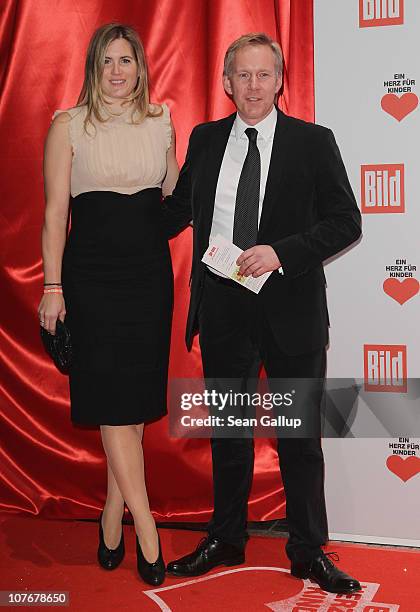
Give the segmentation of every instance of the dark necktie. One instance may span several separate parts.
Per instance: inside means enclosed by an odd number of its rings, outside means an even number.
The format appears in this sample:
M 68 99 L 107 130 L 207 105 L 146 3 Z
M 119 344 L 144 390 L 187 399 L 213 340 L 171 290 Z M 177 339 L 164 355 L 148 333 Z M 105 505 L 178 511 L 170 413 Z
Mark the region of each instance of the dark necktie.
M 260 184 L 261 165 L 260 154 L 257 145 L 257 141 L 258 131 L 254 128 L 248 128 L 244 131 L 249 140 L 248 151 L 242 169 L 238 184 L 236 198 L 233 232 L 233 243 L 243 250 L 245 250 L 255 245 L 257 240 Z

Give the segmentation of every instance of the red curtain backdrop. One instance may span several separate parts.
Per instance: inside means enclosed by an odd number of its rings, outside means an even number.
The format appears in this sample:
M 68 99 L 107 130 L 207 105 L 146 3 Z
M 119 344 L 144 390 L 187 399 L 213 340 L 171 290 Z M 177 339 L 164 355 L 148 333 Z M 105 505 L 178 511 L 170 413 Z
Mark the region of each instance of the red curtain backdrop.
M 169 103 L 176 130 L 178 159 L 181 165 L 191 130 L 196 123 L 219 118 L 231 112 L 232 106 L 221 86 L 222 59 L 229 43 L 248 31 L 264 31 L 280 42 L 285 56 L 285 89 L 279 105 L 290 114 L 313 121 L 313 45 L 312 0 L 119 0 L 60 0 L 3 0 L 0 9 L 0 67 L 1 227 L 2 281 L 1 295 L 2 325 L 0 337 L 2 357 L 0 511 L 39 514 L 45 517 L 95 518 L 104 501 L 106 481 L 105 462 L 98 431 L 73 427 L 69 420 L 68 379 L 57 371 L 43 351 L 39 337 L 36 311 L 42 287 L 40 236 L 44 209 L 42 175 L 43 142 L 54 111 L 75 105 L 82 82 L 84 58 L 88 41 L 95 27 L 115 20 L 132 25 L 139 31 L 148 56 L 153 101 Z M 206 521 L 210 516 L 212 501 L 211 462 L 208 440 L 170 440 L 166 418 L 146 428 L 144 441 L 148 487 L 152 508 L 158 521 Z M 171 241 L 176 290 L 170 369 L 170 377 L 200 377 L 201 367 L 198 344 L 188 354 L 183 341 L 189 293 L 188 285 L 191 251 L 191 229 Z M 284 499 L 273 440 L 257 440 L 254 483 L 249 506 L 249 520 L 267 520 L 284 516 Z

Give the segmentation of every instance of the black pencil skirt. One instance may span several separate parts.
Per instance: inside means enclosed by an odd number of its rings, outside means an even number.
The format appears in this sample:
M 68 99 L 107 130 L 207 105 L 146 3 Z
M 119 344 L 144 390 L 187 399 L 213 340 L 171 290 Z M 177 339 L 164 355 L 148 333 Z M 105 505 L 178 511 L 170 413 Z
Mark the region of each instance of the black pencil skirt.
M 71 227 L 63 258 L 63 289 L 66 308 L 66 323 L 70 329 L 74 351 L 74 362 L 70 371 L 71 418 L 74 423 L 89 425 L 122 425 L 144 423 L 158 418 L 166 413 L 167 378 L 173 299 L 173 277 L 169 247 L 164 231 L 161 204 L 161 189 L 153 188 L 129 195 L 106 191 L 83 193 L 72 200 Z

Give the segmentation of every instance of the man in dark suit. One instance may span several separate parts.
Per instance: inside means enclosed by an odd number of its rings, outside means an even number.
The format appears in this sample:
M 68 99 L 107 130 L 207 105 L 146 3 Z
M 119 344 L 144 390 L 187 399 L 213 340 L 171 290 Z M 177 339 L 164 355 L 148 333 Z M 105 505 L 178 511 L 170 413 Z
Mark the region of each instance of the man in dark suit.
M 165 212 L 171 234 L 176 233 L 192 218 L 194 231 L 191 294 L 186 337 L 189 349 L 194 335 L 198 330 L 205 378 L 224 378 L 246 380 L 257 373 L 256 367 L 263 363 L 269 378 L 303 378 L 316 381 L 324 378 L 329 324 L 322 262 L 354 242 L 360 235 L 360 216 L 337 145 L 330 130 L 286 116 L 274 105 L 282 83 L 282 56 L 279 46 L 264 34 L 250 34 L 241 37 L 230 46 L 225 57 L 223 85 L 237 107 L 237 113 L 221 120 L 196 126 L 191 135 L 186 160 L 174 193 L 166 202 Z M 286 550 L 291 562 L 291 573 L 298 578 L 314 578 L 324 590 L 349 594 L 360 589 L 359 582 L 338 569 L 321 548 L 328 538 L 324 493 L 324 461 L 319 437 L 278 438 L 278 455 L 286 495 L 289 535 Z M 208 529 L 208 537 L 190 554 L 168 564 L 168 571 L 177 576 L 198 576 L 219 565 L 243 564 L 246 540 L 247 502 L 252 480 L 254 453 L 252 439 L 215 437 L 211 440 L 214 484 L 214 513 Z M 204 265 L 201 260 L 212 238 L 219 234 L 244 250 L 238 261 L 241 275 L 257 277 L 266 272 L 272 272 L 258 295 Z

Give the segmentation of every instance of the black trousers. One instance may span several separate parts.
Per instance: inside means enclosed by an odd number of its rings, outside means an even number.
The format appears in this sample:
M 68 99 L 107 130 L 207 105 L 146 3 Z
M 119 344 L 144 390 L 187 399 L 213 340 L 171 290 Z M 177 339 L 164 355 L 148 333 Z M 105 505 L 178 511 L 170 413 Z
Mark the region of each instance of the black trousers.
M 199 330 L 204 374 L 205 378 L 233 378 L 246 380 L 257 376 L 262 362 L 269 378 L 324 378 L 326 359 L 325 348 L 306 355 L 290 356 L 281 352 L 271 332 L 269 323 L 266 319 L 258 296 L 231 281 L 221 282 L 213 276 L 206 274 L 199 314 Z M 286 551 L 290 559 L 303 560 L 312 558 L 328 538 L 328 533 L 324 491 L 324 461 L 320 438 L 279 438 L 277 442 L 280 468 L 286 496 L 286 509 L 289 533 Z M 253 438 L 236 438 L 218 437 L 211 440 L 213 465 L 214 511 L 208 527 L 209 534 L 231 544 L 243 547 L 247 539 L 247 503 L 252 482 L 254 459 Z

